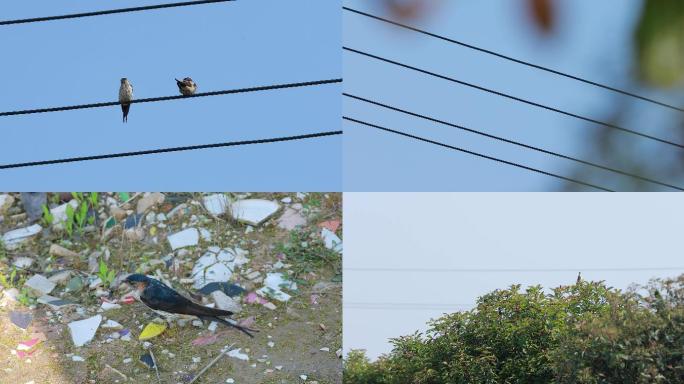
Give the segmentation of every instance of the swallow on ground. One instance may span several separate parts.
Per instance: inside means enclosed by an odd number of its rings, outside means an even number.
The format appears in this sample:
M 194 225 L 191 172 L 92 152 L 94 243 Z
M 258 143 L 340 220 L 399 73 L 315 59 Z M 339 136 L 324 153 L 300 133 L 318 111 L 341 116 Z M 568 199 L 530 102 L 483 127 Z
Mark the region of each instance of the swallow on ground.
M 216 321 L 225 325 L 236 328 L 251 337 L 254 337 L 250 332 L 258 332 L 257 330 L 251 329 L 237 325 L 233 320 L 228 321 L 220 317 L 230 317 L 234 313 L 229 311 L 213 308 L 206 307 L 194 302 L 180 294 L 160 281 L 141 274 L 133 274 L 126 277 L 126 282 L 136 287 L 136 293 L 142 302 L 154 311 L 163 315 L 168 314 L 183 314 L 196 316 L 202 320 L 211 321 Z
M 185 96 L 193 95 L 196 91 L 197 87 L 196 83 L 189 77 L 187 77 L 182 80 L 175 79 L 177 83 L 177 85 L 181 94 Z
M 123 114 L 123 123 L 127 122 L 127 118 L 130 107 L 130 103 L 133 98 L 133 88 L 131 84 L 127 78 L 121 78 L 121 83 L 119 91 L 119 102 L 120 102 Z

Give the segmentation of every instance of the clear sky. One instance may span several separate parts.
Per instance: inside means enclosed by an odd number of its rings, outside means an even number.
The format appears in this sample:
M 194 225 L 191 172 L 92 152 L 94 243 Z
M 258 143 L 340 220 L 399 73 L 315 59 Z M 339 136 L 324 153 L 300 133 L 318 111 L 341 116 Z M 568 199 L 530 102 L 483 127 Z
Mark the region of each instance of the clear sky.
M 471 1 L 427 0 L 440 6 L 430 15 L 406 22 L 420 28 L 528 61 L 680 105 L 684 102 L 684 93 L 677 91 L 661 92 L 635 84 L 632 57 L 634 27 L 643 4 L 642 0 L 561 0 L 553 2 L 558 10 L 558 29 L 553 37 L 543 40 L 537 33 L 526 12 L 525 2 L 505 0 Z M 619 122 L 628 128 L 675 140 L 680 140 L 665 122 L 681 114 L 551 74 L 526 67 L 348 12 L 343 12 L 344 45 L 596 119 L 608 121 L 615 110 L 631 108 L 626 120 Z M 352 52 L 344 52 L 344 91 L 354 94 L 551 150 L 606 164 L 605 160 L 591 150 L 592 133 L 602 128 L 598 126 L 364 57 Z M 345 191 L 545 191 L 564 189 L 564 182 L 549 177 L 379 131 L 345 121 L 344 158 Z M 541 154 L 346 98 L 342 101 L 344 115 L 571 177 L 576 163 Z M 636 156 L 652 166 L 659 160 L 681 155 L 680 150 L 620 133 L 614 133 L 630 143 L 619 149 L 612 159 Z M 388 17 L 380 3 L 361 0 L 345 0 L 343 5 Z M 590 180 L 620 190 L 623 177 L 600 171 Z M 658 175 L 670 182 L 682 183 L 673 175 Z M 657 173 L 654 169 L 642 164 L 642 172 Z M 624 163 L 606 163 L 625 170 Z M 646 185 L 653 190 L 661 190 L 658 186 Z
M 684 215 L 684 202 L 678 194 L 590 194 L 564 193 L 501 194 L 493 193 L 345 193 L 344 198 L 344 303 L 344 348 L 366 348 L 372 358 L 390 350 L 387 338 L 410 334 L 417 330 L 424 330 L 427 321 L 453 309 L 453 305 L 471 305 L 482 294 L 514 284 L 533 285 L 540 284 L 547 288 L 575 283 L 578 271 L 586 280 L 603 280 L 616 288 L 626 288 L 633 283 L 645 284 L 652 277 L 678 276 L 684 270 L 623 272 L 587 271 L 592 268 L 645 268 L 682 267 L 681 219 Z M 387 268 L 570 269 L 566 272 L 480 272 L 476 273 L 378 272 L 354 271 L 350 268 Z M 387 303 L 439 304 L 420 309 L 387 309 Z M 385 303 L 383 309 L 359 309 L 357 303 Z
M 193 77 L 201 92 L 285 83 L 341 78 L 341 25 L 340 2 L 309 0 L 264 0 L 223 3 L 0 27 L 2 54 L 3 90 L 0 94 L 0 111 L 18 110 L 117 100 L 120 77 L 130 78 L 137 99 L 178 94 L 174 78 Z M 287 136 L 341 129 L 340 84 L 132 105 L 127 124 L 122 124 L 120 106 L 22 116 L 0 117 L 0 164 L 210 143 Z M 0 190 L 274 190 L 341 191 L 341 136 L 335 136 L 305 141 L 208 150 L 0 171 Z M 65 14 L 164 3 L 160 0 L 101 2 L 63 2 L 30 0 L 0 3 L 0 20 Z

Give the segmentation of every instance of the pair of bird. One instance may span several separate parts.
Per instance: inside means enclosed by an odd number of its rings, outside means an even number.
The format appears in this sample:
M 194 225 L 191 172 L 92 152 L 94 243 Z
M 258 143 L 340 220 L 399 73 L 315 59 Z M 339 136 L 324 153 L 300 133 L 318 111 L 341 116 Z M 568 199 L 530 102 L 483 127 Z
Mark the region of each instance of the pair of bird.
M 121 83 L 119 91 L 119 102 L 120 102 L 123 114 L 123 123 L 127 122 L 127 118 L 130 108 L 131 101 L 133 100 L 133 89 L 132 85 L 127 78 L 121 78 Z M 187 96 L 193 95 L 196 91 L 197 87 L 196 83 L 189 77 L 187 77 L 182 80 L 175 79 L 180 92 L 182 95 Z
M 154 311 L 164 317 L 172 317 L 172 314 L 183 314 L 196 316 L 202 320 L 211 321 L 216 321 L 230 327 L 234 327 L 251 337 L 254 336 L 249 332 L 259 332 L 256 330 L 244 327 L 237 324 L 231 318 L 229 322 L 221 317 L 230 317 L 233 313 L 229 311 L 208 307 L 198 304 L 183 296 L 160 281 L 141 274 L 131 274 L 125 279 L 126 283 L 135 287 L 135 294 L 137 298 Z

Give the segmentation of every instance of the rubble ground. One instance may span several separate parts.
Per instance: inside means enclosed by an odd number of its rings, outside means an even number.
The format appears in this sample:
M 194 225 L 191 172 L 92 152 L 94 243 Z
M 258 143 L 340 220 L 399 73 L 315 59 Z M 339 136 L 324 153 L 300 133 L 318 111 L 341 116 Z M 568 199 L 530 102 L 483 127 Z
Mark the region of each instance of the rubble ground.
M 327 384 L 342 383 L 342 245 L 341 234 L 342 202 L 340 193 L 141 194 L 105 193 L 94 195 L 48 194 L 44 197 L 0 193 L 0 376 L 1 383 L 119 383 L 132 382 L 188 383 L 227 346 L 232 345 L 230 355 L 222 357 L 197 378 L 196 383 L 293 383 Z M 166 322 L 142 303 L 129 299 L 131 288 L 121 283 L 129 273 L 138 272 L 160 280 L 199 303 L 230 309 L 239 323 L 258 330 L 253 339 L 233 328 L 181 317 Z M 145 326 L 154 322 L 169 325 L 162 333 L 144 341 L 138 340 Z M 25 207 L 25 201 L 42 202 L 46 208 L 37 220 L 36 207 Z M 139 359 L 151 352 L 160 374 Z M 85 341 L 83 346 L 75 346 L 76 334 Z M 19 231 L 39 224 L 41 230 Z M 96 324 L 94 336 L 86 328 Z M 74 322 L 89 319 L 81 328 Z

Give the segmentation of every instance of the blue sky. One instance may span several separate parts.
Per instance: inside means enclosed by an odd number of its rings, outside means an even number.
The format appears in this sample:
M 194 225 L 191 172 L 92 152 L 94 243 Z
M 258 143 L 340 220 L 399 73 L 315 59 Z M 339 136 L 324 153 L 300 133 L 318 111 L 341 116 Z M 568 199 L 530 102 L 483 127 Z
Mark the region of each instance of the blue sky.
M 589 0 L 555 1 L 560 16 L 557 33 L 549 39 L 542 39 L 533 28 L 522 2 L 503 0 L 475 1 L 431 1 L 440 5 L 435 12 L 421 19 L 406 22 L 420 28 L 545 66 L 681 105 L 684 98 L 681 92 L 662 92 L 642 87 L 633 80 L 632 45 L 633 29 L 643 4 L 641 0 Z M 620 121 L 628 128 L 678 141 L 665 125 L 668 120 L 681 117 L 679 113 L 474 51 L 348 12 L 343 12 L 344 45 L 599 120 L 607 120 L 614 109 L 623 103 L 630 107 L 627 121 Z M 551 150 L 624 169 L 623 163 L 609 163 L 591 150 L 592 132 L 605 128 L 380 62 L 349 52 L 344 52 L 344 91 L 354 94 Z M 344 176 L 346 191 L 550 191 L 564 189 L 564 182 L 545 176 L 382 132 L 350 122 L 345 122 Z M 345 98 L 343 108 L 344 115 L 571 177 L 575 166 L 573 162 L 548 156 Z M 640 156 L 652 163 L 681 155 L 679 149 L 614 132 L 627 143 L 617 156 Z M 360 0 L 345 0 L 343 5 L 386 16 L 379 3 Z M 620 178 L 598 171 L 589 181 L 620 189 L 623 185 Z M 674 175 L 658 175 L 660 179 L 679 184 Z M 646 168 L 641 173 L 657 174 L 657 170 Z M 647 184 L 649 190 L 663 190 Z
M 388 339 L 425 329 L 426 320 L 440 316 L 449 309 L 359 309 L 349 303 L 394 303 L 471 304 L 482 294 L 514 284 L 531 285 L 540 284 L 547 288 L 575 283 L 578 271 L 587 280 L 605 280 L 608 285 L 623 289 L 633 283 L 646 284 L 651 277 L 676 277 L 684 270 L 619 272 L 587 271 L 592 268 L 643 268 L 684 267 L 681 252 L 681 219 L 684 215 L 684 205 L 679 194 L 625 193 L 621 194 L 533 193 L 344 193 L 344 349 L 363 348 L 373 357 L 390 350 Z M 570 269 L 566 272 L 409 273 L 352 271 L 348 269 L 375 267 L 414 268 L 531 269 Z
M 0 93 L 0 110 L 7 111 L 117 100 L 120 77 L 130 78 L 137 98 L 174 95 L 178 92 L 173 78 L 193 77 L 202 92 L 274 84 L 341 78 L 342 69 L 340 60 L 341 20 L 339 1 L 294 0 L 290 1 L 265 0 L 224 3 L 0 27 L 4 92 Z M 0 164 L 198 144 L 287 136 L 341 129 L 340 84 L 132 105 L 128 123 L 122 124 L 120 107 L 112 107 L 0 118 Z M 341 191 L 341 136 L 304 141 L 137 157 L 0 171 L 0 190 L 282 190 Z M 0 19 L 4 20 L 156 4 L 163 1 L 119 1 L 109 4 L 92 5 L 82 2 L 42 1 L 3 2 L 0 6 Z

